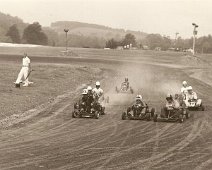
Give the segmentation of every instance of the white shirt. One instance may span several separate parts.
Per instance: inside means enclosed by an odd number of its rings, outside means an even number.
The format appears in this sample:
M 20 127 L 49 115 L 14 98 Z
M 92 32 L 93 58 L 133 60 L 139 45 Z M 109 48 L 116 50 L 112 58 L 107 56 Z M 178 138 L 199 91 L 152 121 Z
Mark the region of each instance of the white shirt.
M 23 58 L 22 61 L 22 66 L 27 67 L 29 67 L 30 63 L 30 60 L 27 56 Z
M 188 92 L 187 87 L 182 87 L 181 89 L 181 93 L 186 94 Z
M 103 90 L 100 88 L 96 89 L 98 88 L 94 88 L 92 91 L 95 97 L 97 96 L 98 98 L 102 96 L 103 94 Z

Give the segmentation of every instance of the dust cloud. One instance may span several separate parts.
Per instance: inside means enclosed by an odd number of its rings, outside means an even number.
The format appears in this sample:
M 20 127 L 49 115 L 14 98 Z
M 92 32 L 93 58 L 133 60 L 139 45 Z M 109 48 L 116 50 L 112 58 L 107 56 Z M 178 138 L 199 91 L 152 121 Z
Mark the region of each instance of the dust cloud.
M 168 68 L 151 65 L 137 63 L 135 64 L 131 64 L 133 63 L 127 64 L 125 63 L 116 68 L 118 72 L 117 76 L 114 77 L 113 87 L 109 90 L 108 94 L 110 98 L 110 105 L 129 105 L 133 103 L 136 96 L 138 94 L 142 95 L 143 98 L 145 102 L 150 103 L 164 103 L 166 95 L 169 93 L 174 95 L 176 93 L 180 93 L 181 83 L 181 79 L 180 81 L 176 78 L 175 77 L 175 72 Z M 121 84 L 124 80 L 126 76 L 129 80 L 130 85 L 133 89 L 134 90 L 134 94 L 126 93 L 116 93 L 115 88 L 116 86 L 120 89 Z

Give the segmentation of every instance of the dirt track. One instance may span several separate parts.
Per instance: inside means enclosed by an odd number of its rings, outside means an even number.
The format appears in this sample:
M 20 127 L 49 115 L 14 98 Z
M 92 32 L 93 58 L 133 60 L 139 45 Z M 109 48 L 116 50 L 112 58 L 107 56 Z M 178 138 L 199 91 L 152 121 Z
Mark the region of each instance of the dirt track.
M 107 93 L 111 99 L 111 103 L 106 106 L 107 111 L 107 115 L 103 116 L 98 120 L 92 119 L 73 119 L 70 114 L 76 97 L 76 92 L 71 92 L 59 97 L 61 99 L 54 103 L 30 119 L 1 131 L 0 138 L 0 169 L 18 169 L 22 170 L 43 169 L 130 169 L 178 169 L 185 170 L 212 169 L 212 127 L 211 120 L 212 98 L 208 94 L 212 92 L 212 87 L 185 74 L 184 69 L 180 68 L 165 67 L 160 65 L 150 65 L 137 63 L 135 67 L 132 63 L 125 65 L 125 61 L 114 62 L 111 68 L 111 61 L 101 63 L 99 59 L 98 64 L 105 68 L 114 69 L 113 76 L 103 81 L 103 85 Z M 121 114 L 131 102 L 133 96 L 113 94 L 114 86 L 121 82 L 115 78 L 119 75 L 128 75 L 131 83 L 134 89 L 143 95 L 145 100 L 152 106 L 159 110 L 164 100 L 164 96 L 167 91 L 176 92 L 179 87 L 181 82 L 185 79 L 194 86 L 197 92 L 203 100 L 207 107 L 205 112 L 192 112 L 191 118 L 182 124 L 175 123 L 136 121 L 125 121 L 121 120 Z M 86 62 L 90 59 L 64 59 L 73 62 Z M 63 61 L 58 59 L 57 63 Z M 95 60 L 91 60 L 95 65 Z M 40 62 L 43 62 L 41 58 Z

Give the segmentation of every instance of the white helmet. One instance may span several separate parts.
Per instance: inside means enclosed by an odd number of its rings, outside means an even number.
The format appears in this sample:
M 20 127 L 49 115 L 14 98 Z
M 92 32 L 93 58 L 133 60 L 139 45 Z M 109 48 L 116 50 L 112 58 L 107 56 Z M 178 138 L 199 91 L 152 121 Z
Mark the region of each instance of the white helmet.
M 188 90 L 192 90 L 193 89 L 192 86 L 190 86 L 186 89 Z
M 181 83 L 185 86 L 188 84 L 186 83 L 188 82 L 184 81 Z
M 90 90 L 92 90 L 92 88 L 93 87 L 89 86 L 87 88 L 88 92 Z
M 88 92 L 88 90 L 87 89 L 83 89 L 82 95 L 83 94 L 87 94 Z
M 96 83 L 96 86 L 100 86 L 100 82 L 98 80 Z
M 167 94 L 166 98 L 167 97 L 168 98 L 172 98 L 172 95 L 171 94 Z
M 142 100 L 142 96 L 141 95 L 137 95 L 136 97 L 136 101 L 137 99 Z

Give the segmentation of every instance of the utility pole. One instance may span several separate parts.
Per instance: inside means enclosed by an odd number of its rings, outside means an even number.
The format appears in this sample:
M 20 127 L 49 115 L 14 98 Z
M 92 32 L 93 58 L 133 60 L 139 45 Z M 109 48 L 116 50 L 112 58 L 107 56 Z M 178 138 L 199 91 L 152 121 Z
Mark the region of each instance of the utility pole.
M 175 42 L 174 47 L 175 45 L 175 51 L 176 49 L 177 37 L 179 33 L 177 31 L 175 34 Z
M 194 27 L 193 32 L 193 56 L 195 53 L 195 41 L 196 37 L 195 37 L 197 34 L 197 30 L 196 30 L 198 27 L 198 25 L 194 23 L 192 23 L 193 27 Z
M 66 55 L 68 52 L 68 43 L 67 36 L 69 29 L 64 29 L 64 31 L 66 35 Z

